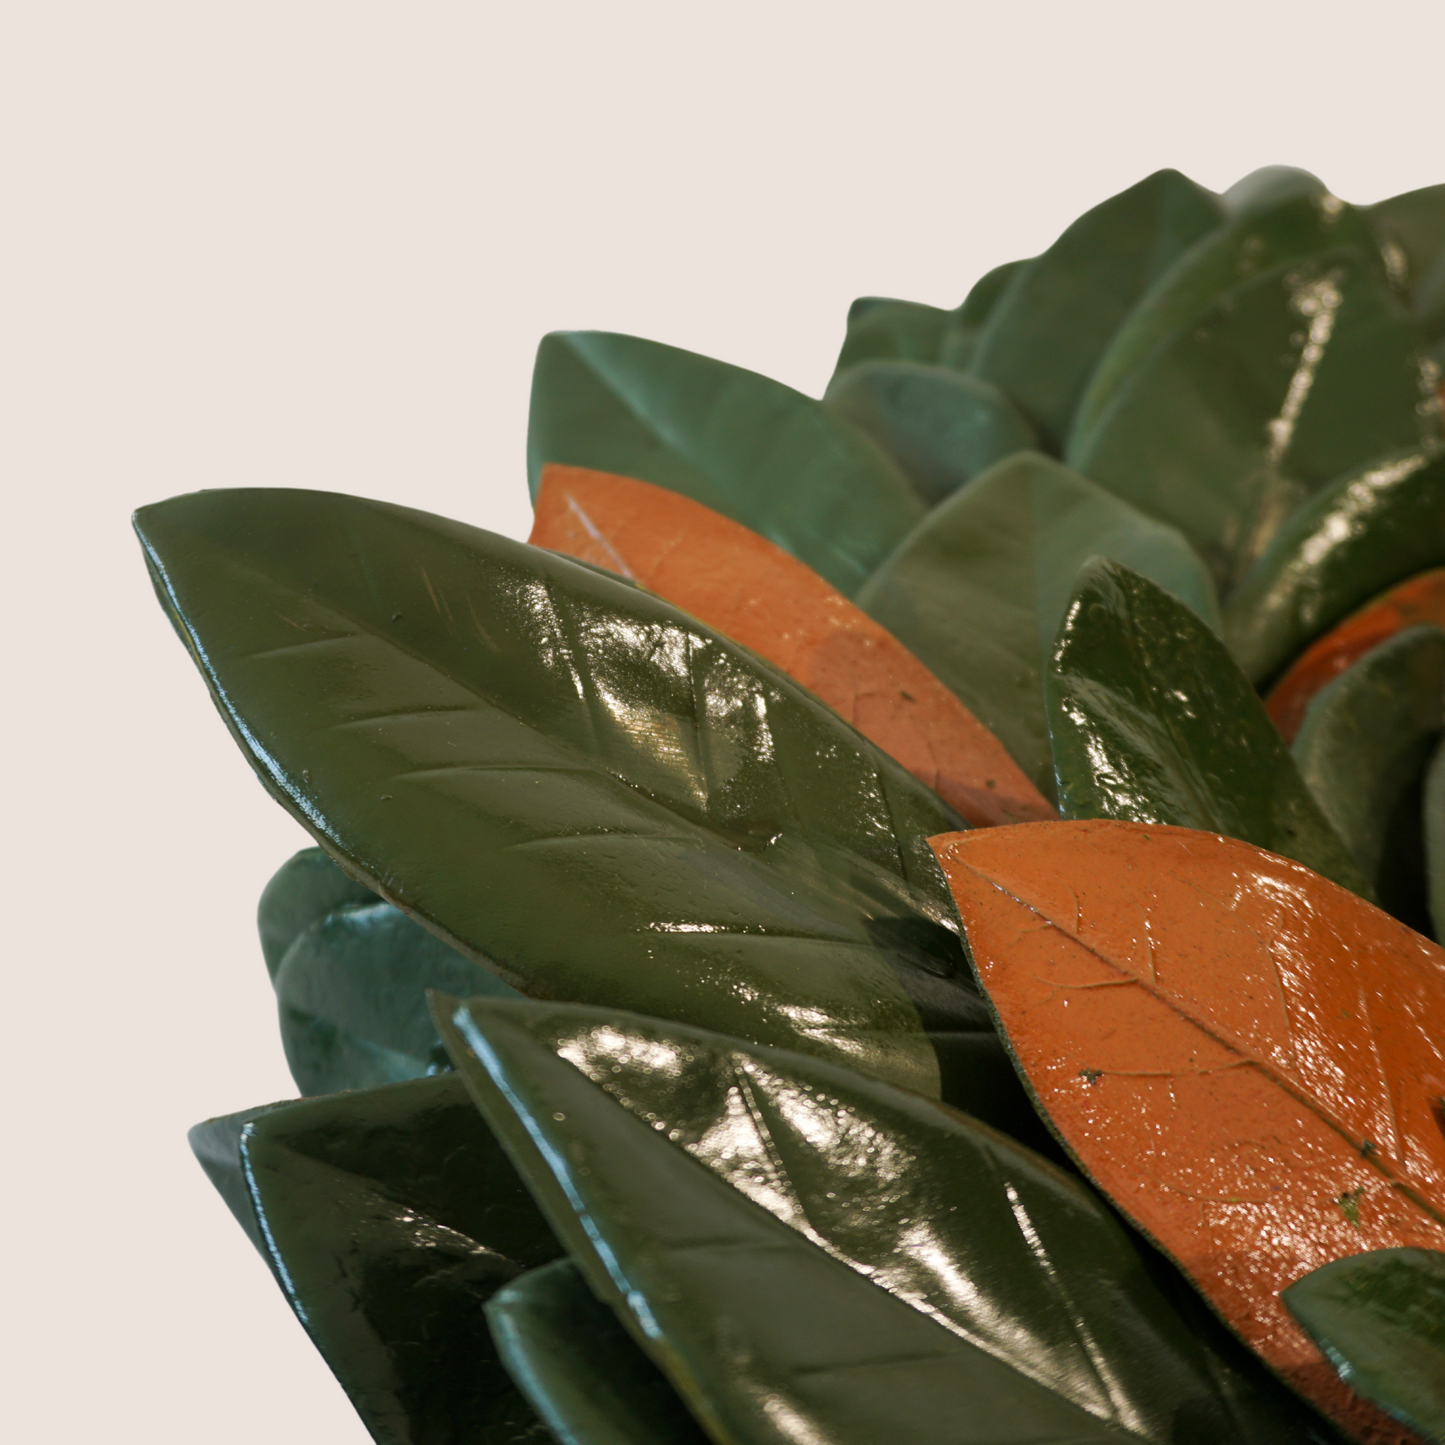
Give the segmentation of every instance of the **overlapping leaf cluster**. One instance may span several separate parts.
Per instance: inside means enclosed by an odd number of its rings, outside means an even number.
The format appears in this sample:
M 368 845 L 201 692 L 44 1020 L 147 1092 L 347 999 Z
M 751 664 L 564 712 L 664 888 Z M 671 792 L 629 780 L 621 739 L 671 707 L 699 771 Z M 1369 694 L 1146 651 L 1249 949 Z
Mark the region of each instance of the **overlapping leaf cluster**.
M 821 402 L 726 364 L 626 335 L 554 334 L 539 348 L 528 444 L 540 548 L 397 506 L 315 491 L 206 492 L 144 508 L 136 521 L 160 598 L 262 782 L 319 840 L 275 875 L 259 912 L 289 1062 L 305 1099 L 199 1125 L 192 1143 L 378 1442 L 660 1442 L 1264 1442 L 1391 1439 L 1445 1438 L 1444 1207 L 1426 1094 L 1358 1127 L 1373 1089 L 1445 1089 L 1427 1042 L 1445 976 L 1431 920 L 1445 915 L 1445 459 L 1438 360 L 1445 354 L 1445 186 L 1356 209 L 1301 171 L 1270 170 L 1218 196 L 1164 171 L 1089 211 L 1044 254 L 986 275 L 955 311 L 871 297 L 853 304 L 838 368 Z M 1260 1339 L 1295 1329 L 1273 1295 L 1239 1312 L 1120 1180 L 1220 1164 L 1187 1155 L 1098 1153 L 1087 1121 L 1113 1105 L 1100 1077 L 1165 1077 L 1166 1069 L 1049 1067 L 1119 1030 L 1074 1031 L 1035 1059 L 1040 1017 L 1071 987 L 1113 989 L 1127 974 L 1265 1083 L 1349 1145 L 1362 1182 L 1324 1198 L 1323 1266 L 1283 1292 L 1318 1349 L 1300 1372 Z M 1342 958 L 1378 960 L 1352 1005 L 1374 1030 L 1375 1074 L 1320 1019 L 1354 964 L 1303 952 L 1280 975 L 1281 1018 L 1311 1016 L 1311 1046 L 1274 1058 L 1238 951 L 1225 997 L 1187 967 L 1176 900 L 1234 889 L 1212 937 L 1267 906 L 1283 948 L 1327 915 Z M 1138 912 L 1121 934 L 1094 927 L 1092 879 L 1105 860 Z M 1004 981 L 1014 956 L 1059 979 L 1023 1013 Z M 1265 1190 L 1300 1194 L 1303 1163 L 1250 1164 Z M 1001 853 L 946 841 L 1000 821 Z M 1228 878 L 1195 839 L 1238 839 Z M 1071 983 L 1086 956 L 1120 975 Z M 1225 1110 L 1204 1066 L 1202 1110 Z M 1219 1322 L 1195 1284 L 1272 1367 Z

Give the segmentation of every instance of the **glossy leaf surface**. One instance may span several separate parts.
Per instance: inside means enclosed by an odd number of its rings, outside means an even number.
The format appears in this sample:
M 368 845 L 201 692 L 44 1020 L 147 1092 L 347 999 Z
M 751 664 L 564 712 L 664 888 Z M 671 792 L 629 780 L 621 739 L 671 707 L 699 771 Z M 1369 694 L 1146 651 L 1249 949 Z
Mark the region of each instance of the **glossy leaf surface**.
M 1327 1264 L 1284 1289 L 1282 1299 L 1301 1325 L 1354 1389 L 1437 1444 L 1445 1441 L 1445 1253 L 1405 1248 L 1365 1253 Z
M 1146 512 L 1178 527 L 1199 550 L 1223 587 L 1233 586 L 1266 550 L 1288 515 L 1333 478 L 1394 448 L 1414 446 L 1439 433 L 1438 405 L 1424 413 L 1422 404 L 1435 402 L 1433 374 L 1419 355 L 1420 336 L 1365 253 L 1341 249 L 1267 271 L 1224 292 L 1211 309 L 1140 363 L 1091 434 L 1069 446 L 1068 462 Z
M 376 1439 L 394 1445 L 469 1445 L 480 1438 L 497 1445 L 544 1445 L 548 1437 L 498 1361 L 481 1309 L 488 1296 L 517 1274 L 559 1257 L 560 1248 L 509 1161 L 474 1108 L 461 1079 L 450 1074 L 384 1089 L 280 1106 L 242 1124 L 239 1140 L 241 1163 L 271 1265 L 291 1305 Z M 199 1127 L 214 1132 L 223 1120 Z
M 803 564 L 749 530 L 687 498 L 636 480 L 578 469 L 549 466 L 540 487 L 530 542 L 614 570 L 667 599 L 701 622 L 759 654 L 816 695 L 930 787 L 974 826 L 1048 818 L 1055 814 L 997 740 L 935 676 L 884 629 Z
M 287 950 L 302 932 L 337 907 L 376 902 L 376 893 L 369 887 L 347 876 L 331 857 L 318 847 L 298 850 L 269 880 L 259 900 L 257 922 L 263 956 L 273 981 Z
M 714 1434 L 725 1440 L 946 1441 L 1311 1439 L 1312 1422 L 1215 1329 L 1196 1337 L 1170 1309 L 1108 1211 L 1081 1183 L 962 1114 L 823 1063 L 617 1012 L 552 1006 L 470 1004 L 456 1008 L 447 1041 L 485 1111 L 506 1134 L 544 1206 L 549 1199 L 593 1286 L 630 1311 L 647 1345 Z M 718 1320 L 729 1320 L 732 1347 L 719 1350 Z
M 1383 906 L 1417 930 L 1430 931 L 1423 862 L 1422 793 L 1425 768 L 1445 728 L 1445 631 L 1431 625 L 1408 628 L 1377 648 L 1323 689 L 1312 702 L 1292 750 L 1303 778 Z
M 1232 219 L 1187 250 L 1147 293 L 1120 327 L 1096 368 L 1077 412 L 1069 451 L 1086 446 L 1122 388 L 1152 354 L 1191 327 L 1235 287 L 1270 270 L 1343 246 L 1357 247 L 1367 258 L 1375 253 L 1375 236 L 1359 211 L 1338 201 L 1321 185 L 1292 193 L 1276 190 L 1267 205 L 1245 205 Z M 1255 202 L 1265 199 L 1262 191 L 1256 193 Z M 1379 272 L 1386 273 L 1382 257 Z
M 1437 938 L 1445 937 L 1445 741 L 1437 748 L 1426 770 L 1423 793 L 1424 862 L 1426 871 L 1427 902 L 1433 926 L 1432 931 Z
M 1293 859 L 1359 893 L 1369 888 L 1311 793 L 1253 689 L 1218 638 L 1191 610 L 1146 579 L 1115 563 L 1097 560 L 1081 573 L 1055 648 L 1045 685 L 1061 811 L 1069 818 L 1113 818 L 1145 823 L 1164 823 L 1229 835 Z
M 597 332 L 549 334 L 539 347 L 533 381 L 528 443 L 529 473 L 534 496 L 544 465 L 552 461 L 640 478 L 691 497 L 768 537 L 850 596 L 923 513 L 923 504 L 908 481 L 876 446 L 816 401 L 769 378 L 690 352 L 633 337 Z
M 938 502 L 1006 456 L 1038 446 L 1034 430 L 1007 396 L 984 379 L 944 367 L 897 360 L 876 360 L 857 365 L 835 375 L 823 400 L 831 411 L 866 434 L 886 452 L 909 477 L 918 493 L 931 505 Z
M 1373 461 L 1338 479 L 1298 512 L 1284 526 L 1226 606 L 1224 637 L 1242 668 L 1257 685 L 1272 677 L 1325 629 L 1344 618 L 1392 584 L 1445 563 L 1445 459 L 1426 449 L 1415 448 Z
M 934 840 L 960 909 L 972 958 L 1030 1088 L 1075 1156 L 1115 1203 L 1182 1266 L 1236 1330 L 1299 1390 L 1365 1439 L 1391 1439 L 1341 1384 L 1278 1302 L 1278 1290 L 1327 1261 L 1377 1247 L 1445 1247 L 1445 1138 L 1433 1113 L 1445 1085 L 1445 1048 L 1437 1022 L 1445 1012 L 1445 952 L 1393 918 L 1297 864 L 1221 836 L 1155 825 L 1093 821 L 1026 825 Z
M 1038 428 L 1049 450 L 1061 450 L 1087 381 L 1116 330 L 1141 297 L 1180 254 L 1219 225 L 1223 216 L 1214 197 L 1174 170 L 1162 170 L 1095 207 L 1073 223 L 1047 251 L 1014 277 L 992 310 L 973 351 L 970 368 L 1012 397 Z
M 1298 168 L 1286 166 L 1266 166 L 1249 173 L 1223 192 L 1219 199 L 1223 210 L 1231 217 L 1250 217 L 1269 214 L 1281 205 L 1297 199 L 1317 199 L 1329 195 L 1324 183 L 1311 173 Z
M 407 509 L 319 492 L 215 492 L 147 507 L 137 519 L 163 602 L 183 630 L 236 737 L 272 793 L 377 892 L 523 991 L 679 1016 L 740 1035 L 845 1056 L 860 1066 L 932 1091 L 937 1078 L 912 995 L 934 1028 L 980 1027 L 983 1007 L 966 975 L 947 893 L 923 838 L 957 824 L 958 815 L 818 701 L 761 660 L 642 590 L 563 557 Z
M 563 1445 L 706 1445 L 707 1439 L 664 1376 L 631 1339 L 612 1310 L 595 1298 L 572 1260 L 563 1259 L 523 1274 L 490 1297 L 485 1307 L 492 1337 L 510 1376 Z
M 868 297 L 856 300 L 850 308 L 845 339 L 834 370 L 839 372 L 865 361 L 884 359 L 931 363 L 937 360 L 953 315 L 949 311 L 924 304 L 888 298 Z
M 516 998 L 521 996 L 491 971 L 461 954 L 394 907 L 373 897 L 372 903 L 341 906 L 308 927 L 290 946 L 275 979 L 283 1042 L 292 1076 L 305 1096 L 373 1087 L 428 1075 L 446 1062 L 425 1001 L 427 989 Z
M 1445 269 L 1445 185 L 1435 185 L 1390 198 L 1369 208 L 1366 215 L 1382 242 L 1393 278 L 1410 299 L 1411 309 L 1432 341 L 1445 329 L 1445 300 L 1439 284 Z
M 1147 518 L 1076 473 L 1036 453 L 1009 458 L 934 510 L 881 568 L 858 598 L 859 605 L 918 656 L 1000 739 L 1043 795 L 1053 795 L 1053 770 L 1041 685 L 1041 667 L 1063 617 L 1078 568 L 1093 554 L 1114 557 L 1175 591 L 1210 620 L 1218 620 L 1212 585 L 1201 563 L 1177 532 Z

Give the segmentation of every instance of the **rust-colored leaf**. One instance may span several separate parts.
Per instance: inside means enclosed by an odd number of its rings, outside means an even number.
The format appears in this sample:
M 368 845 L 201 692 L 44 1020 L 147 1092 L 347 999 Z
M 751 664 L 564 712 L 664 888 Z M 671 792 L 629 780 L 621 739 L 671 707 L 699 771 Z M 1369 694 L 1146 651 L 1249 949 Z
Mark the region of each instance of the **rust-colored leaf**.
M 1175 1258 L 1239 1333 L 1299 1390 L 1366 1442 L 1413 1439 L 1345 1387 L 1279 1302 L 1279 1290 L 1330 1260 L 1393 1246 L 1445 1249 L 1445 1140 L 1440 1113 L 1445 1077 L 1445 951 L 1355 895 L 1286 859 L 1217 834 L 1099 819 L 948 835 L 931 840 L 953 890 L 977 971 L 995 1006 L 1010 1045 L 1042 1106 L 1083 1167 L 1129 1216 Z
M 634 479 L 568 466 L 548 465 L 538 491 L 531 543 L 604 567 L 638 582 L 766 659 L 819 697 L 936 792 L 975 827 L 1055 817 L 1055 813 L 991 732 L 906 648 L 810 568 L 754 532 L 686 496 Z
M 1311 701 L 1322 688 L 1366 654 L 1404 628 L 1431 622 L 1445 627 L 1445 568 L 1424 572 L 1393 587 L 1318 639 L 1295 660 L 1271 691 L 1265 704 L 1270 717 L 1287 742 L 1294 741 Z

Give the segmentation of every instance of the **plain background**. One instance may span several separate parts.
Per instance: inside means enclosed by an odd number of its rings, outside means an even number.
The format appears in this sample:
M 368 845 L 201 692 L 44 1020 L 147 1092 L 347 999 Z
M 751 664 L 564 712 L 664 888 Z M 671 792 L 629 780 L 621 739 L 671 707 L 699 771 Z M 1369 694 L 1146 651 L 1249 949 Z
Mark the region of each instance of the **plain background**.
M 113 3 L 13 0 L 0 17 L 0 474 L 4 484 L 5 882 L 3 1248 L 0 1433 L 14 1441 L 360 1445 L 367 1437 L 258 1260 L 188 1155 L 183 1133 L 197 1119 L 291 1094 L 252 923 L 264 879 L 305 837 L 254 783 L 153 599 L 127 520 L 134 506 L 197 488 L 266 485 L 335 489 L 404 502 L 523 537 L 529 522 L 523 458 L 531 353 L 550 328 L 620 329 L 726 358 L 817 395 L 827 380 L 853 296 L 880 293 L 953 306 L 987 267 L 1041 250 L 1081 211 L 1166 164 L 1216 189 L 1269 162 L 1310 168 L 1360 203 L 1445 179 L 1441 130 L 1445 8 L 1437 1 L 1364 5 L 1096 0 L 1089 4 L 599 3 Z

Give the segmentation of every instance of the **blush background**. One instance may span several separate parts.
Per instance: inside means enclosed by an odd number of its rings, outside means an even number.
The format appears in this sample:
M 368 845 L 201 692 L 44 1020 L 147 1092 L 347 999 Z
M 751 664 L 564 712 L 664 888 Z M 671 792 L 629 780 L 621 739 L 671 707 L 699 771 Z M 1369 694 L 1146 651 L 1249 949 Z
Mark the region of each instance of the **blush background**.
M 852 297 L 877 293 L 954 306 L 988 267 L 1042 250 L 1081 211 L 1166 164 L 1217 190 L 1264 163 L 1300 164 L 1358 203 L 1445 179 L 1438 107 L 1445 15 L 1437 1 L 1358 5 L 1222 0 L 1206 7 L 1127 0 L 1019 5 L 860 3 L 427 3 L 43 3 L 0 15 L 0 469 L 5 501 L 4 877 L 7 885 L 2 1227 L 7 1253 L 0 1350 L 13 1380 L 0 1398 L 0 1432 L 15 1440 L 363 1445 L 368 1438 L 263 1267 L 187 1152 L 185 1128 L 204 1117 L 291 1095 L 252 919 L 261 885 L 306 835 L 256 785 L 154 601 L 126 519 L 134 506 L 196 488 L 255 485 L 327 488 L 394 500 L 523 537 L 530 525 L 523 452 L 532 350 L 548 329 L 618 329 L 712 354 L 817 394 L 828 380 Z

